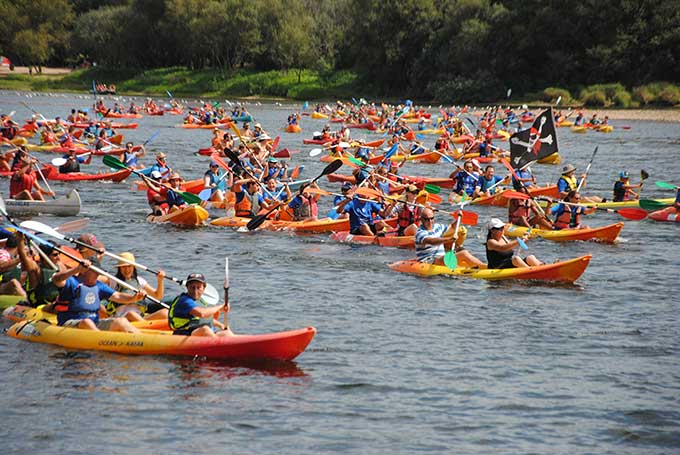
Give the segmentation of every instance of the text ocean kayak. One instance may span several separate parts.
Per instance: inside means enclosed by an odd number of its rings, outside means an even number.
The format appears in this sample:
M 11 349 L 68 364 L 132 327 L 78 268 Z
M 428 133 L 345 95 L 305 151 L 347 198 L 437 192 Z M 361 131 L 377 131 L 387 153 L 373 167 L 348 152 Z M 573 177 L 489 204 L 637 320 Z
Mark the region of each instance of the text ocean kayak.
M 605 226 L 593 228 L 571 229 L 554 230 L 532 229 L 530 235 L 540 237 L 548 240 L 557 242 L 568 241 L 583 241 L 592 240 L 604 243 L 614 243 L 623 227 L 624 223 L 621 222 Z M 527 232 L 528 228 L 512 225 L 506 226 L 505 234 L 509 237 L 521 237 Z
M 534 267 L 501 269 L 483 269 L 459 267 L 453 270 L 445 266 L 428 264 L 414 260 L 408 260 L 396 262 L 389 265 L 391 269 L 398 272 L 414 274 L 421 276 L 429 276 L 442 275 L 461 276 L 479 279 L 492 280 L 529 280 L 571 283 L 580 277 L 587 267 L 592 256 L 586 255 L 573 259 Z
M 114 352 L 122 354 L 147 355 L 197 356 L 212 359 L 224 359 L 246 361 L 271 359 L 276 360 L 292 360 L 304 351 L 314 337 L 316 330 L 312 327 L 283 332 L 255 335 L 243 335 L 208 337 L 171 335 L 171 332 L 147 331 L 137 334 L 119 332 L 87 330 L 55 326 L 42 321 L 17 322 L 7 330 L 7 334 L 11 337 L 39 343 L 54 344 L 65 348 Z

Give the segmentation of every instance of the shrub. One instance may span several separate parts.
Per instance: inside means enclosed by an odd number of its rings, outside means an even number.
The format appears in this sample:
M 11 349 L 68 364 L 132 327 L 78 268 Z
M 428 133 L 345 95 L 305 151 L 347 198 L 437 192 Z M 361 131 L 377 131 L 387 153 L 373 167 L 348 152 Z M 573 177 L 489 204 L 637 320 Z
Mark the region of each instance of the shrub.
M 589 87 L 582 90 L 579 97 L 582 104 L 589 106 L 595 106 L 604 107 L 608 105 L 607 98 L 604 90 Z
M 657 100 L 661 103 L 671 106 L 675 106 L 680 104 L 680 87 L 670 84 L 659 93 Z
M 568 90 L 556 87 L 549 87 L 544 89 L 541 96 L 542 101 L 553 104 L 561 97 L 561 103 L 566 104 L 571 104 L 573 100 L 569 91 Z

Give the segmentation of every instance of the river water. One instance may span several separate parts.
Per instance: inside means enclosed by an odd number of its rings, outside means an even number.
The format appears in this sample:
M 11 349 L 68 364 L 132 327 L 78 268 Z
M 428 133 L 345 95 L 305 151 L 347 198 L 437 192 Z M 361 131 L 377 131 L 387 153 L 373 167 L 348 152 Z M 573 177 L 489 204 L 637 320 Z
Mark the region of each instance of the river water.
M 307 350 L 294 362 L 241 365 L 160 357 L 132 357 L 96 352 L 83 352 L 0 337 L 0 358 L 4 393 L 0 394 L 1 441 L 3 453 L 244 453 L 252 454 L 311 453 L 383 454 L 388 453 L 613 453 L 677 453 L 680 448 L 680 288 L 678 284 L 680 224 L 627 221 L 619 244 L 529 242 L 529 251 L 550 262 L 591 253 L 594 259 L 574 286 L 546 286 L 445 278 L 424 279 L 390 272 L 386 264 L 412 256 L 405 250 L 332 243 L 327 237 L 264 232 L 244 233 L 213 227 L 189 230 L 147 223 L 145 194 L 131 190 L 129 181 L 121 184 L 77 183 L 83 202 L 82 215 L 90 218 L 89 228 L 114 252 L 133 251 L 140 262 L 179 277 L 199 271 L 220 288 L 225 255 L 230 258 L 232 311 L 229 324 L 238 333 L 262 333 L 314 325 L 319 332 Z M 644 197 L 671 197 L 650 182 L 679 179 L 680 124 L 619 120 L 615 125 L 632 127 L 605 134 L 574 135 L 567 129 L 558 129 L 562 157 L 583 171 L 595 146 L 600 146 L 586 193 L 611 197 L 611 187 L 620 169 L 637 176 L 642 167 L 652 175 L 643 191 Z M 140 143 L 160 129 L 148 152 L 166 151 L 169 164 L 188 178 L 198 178 L 207 168 L 208 158 L 193 153 L 209 144 L 211 132 L 177 129 L 178 116 L 142 118 L 137 130 L 122 130 L 127 138 Z M 301 150 L 292 162 L 306 165 L 304 176 L 315 176 L 324 166 L 300 142 L 324 123 L 303 117 L 303 135 L 281 133 L 287 115 L 300 106 L 250 103 L 248 109 L 271 135 L 281 134 L 281 147 Z M 17 111 L 17 120 L 31 115 L 21 102 L 51 118 L 92 104 L 89 96 L 0 92 L 0 112 Z M 492 216 L 506 216 L 503 209 L 479 207 L 480 226 L 471 228 L 466 246 L 483 258 L 483 225 Z M 444 166 L 408 164 L 405 173 L 442 176 L 451 171 Z M 556 181 L 560 167 L 535 165 L 539 182 Z M 600 212 L 586 220 L 591 227 L 619 221 L 619 215 Z M 67 220 L 43 217 L 41 221 L 55 226 Z M 52 183 L 60 194 L 75 185 Z M 181 290 L 168 282 L 167 296 Z M 322 202 L 320 213 L 330 209 L 330 202 Z M 104 170 L 100 158 L 92 167 Z

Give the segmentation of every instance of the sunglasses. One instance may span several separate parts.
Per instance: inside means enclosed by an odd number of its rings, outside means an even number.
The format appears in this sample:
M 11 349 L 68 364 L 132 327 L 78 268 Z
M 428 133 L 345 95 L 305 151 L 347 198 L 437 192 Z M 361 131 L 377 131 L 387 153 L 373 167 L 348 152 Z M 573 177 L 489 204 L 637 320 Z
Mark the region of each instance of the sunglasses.
M 434 220 L 434 217 L 421 217 L 422 220 Z

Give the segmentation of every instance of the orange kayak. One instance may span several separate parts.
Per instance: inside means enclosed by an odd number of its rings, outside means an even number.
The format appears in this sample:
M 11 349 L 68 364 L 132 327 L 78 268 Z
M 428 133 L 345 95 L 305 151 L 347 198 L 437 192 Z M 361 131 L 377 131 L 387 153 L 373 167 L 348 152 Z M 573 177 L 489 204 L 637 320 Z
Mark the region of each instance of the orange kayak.
M 208 219 L 209 215 L 207 211 L 202 207 L 194 204 L 190 204 L 180 209 L 166 213 L 168 214 L 158 216 L 150 215 L 147 218 L 148 221 L 154 223 L 164 223 L 168 222 L 174 224 L 185 226 L 200 226 Z
M 302 128 L 298 125 L 292 124 L 290 124 L 286 126 L 285 131 L 289 133 L 300 133 L 302 132 Z
M 509 203 L 509 199 L 503 196 L 506 190 L 505 190 L 490 196 L 477 198 L 472 201 L 472 204 L 481 205 L 487 205 L 503 207 L 507 207 Z M 529 194 L 534 197 L 541 196 L 547 196 L 553 198 L 559 198 L 559 192 L 556 185 L 549 185 L 551 186 L 533 188 L 529 190 Z
M 354 235 L 347 231 L 339 231 L 331 234 L 330 238 L 335 241 L 343 243 L 358 244 L 374 244 L 380 246 L 387 247 L 408 248 L 410 249 L 415 248 L 415 236 L 398 236 L 393 233 L 382 236 L 374 236 Z
M 178 127 L 188 129 L 214 129 L 216 128 L 225 129 L 229 128 L 229 123 L 206 124 L 198 124 L 194 123 L 192 124 L 186 123 L 184 124 L 178 125 Z
M 586 255 L 574 259 L 532 267 L 503 269 L 488 269 L 461 267 L 452 270 L 445 266 L 436 265 L 420 262 L 414 259 L 396 262 L 389 265 L 391 269 L 398 272 L 407 273 L 423 276 L 448 275 L 453 276 L 462 276 L 479 279 L 490 280 L 529 280 L 551 282 L 573 283 L 583 274 L 591 259 L 592 255 Z

